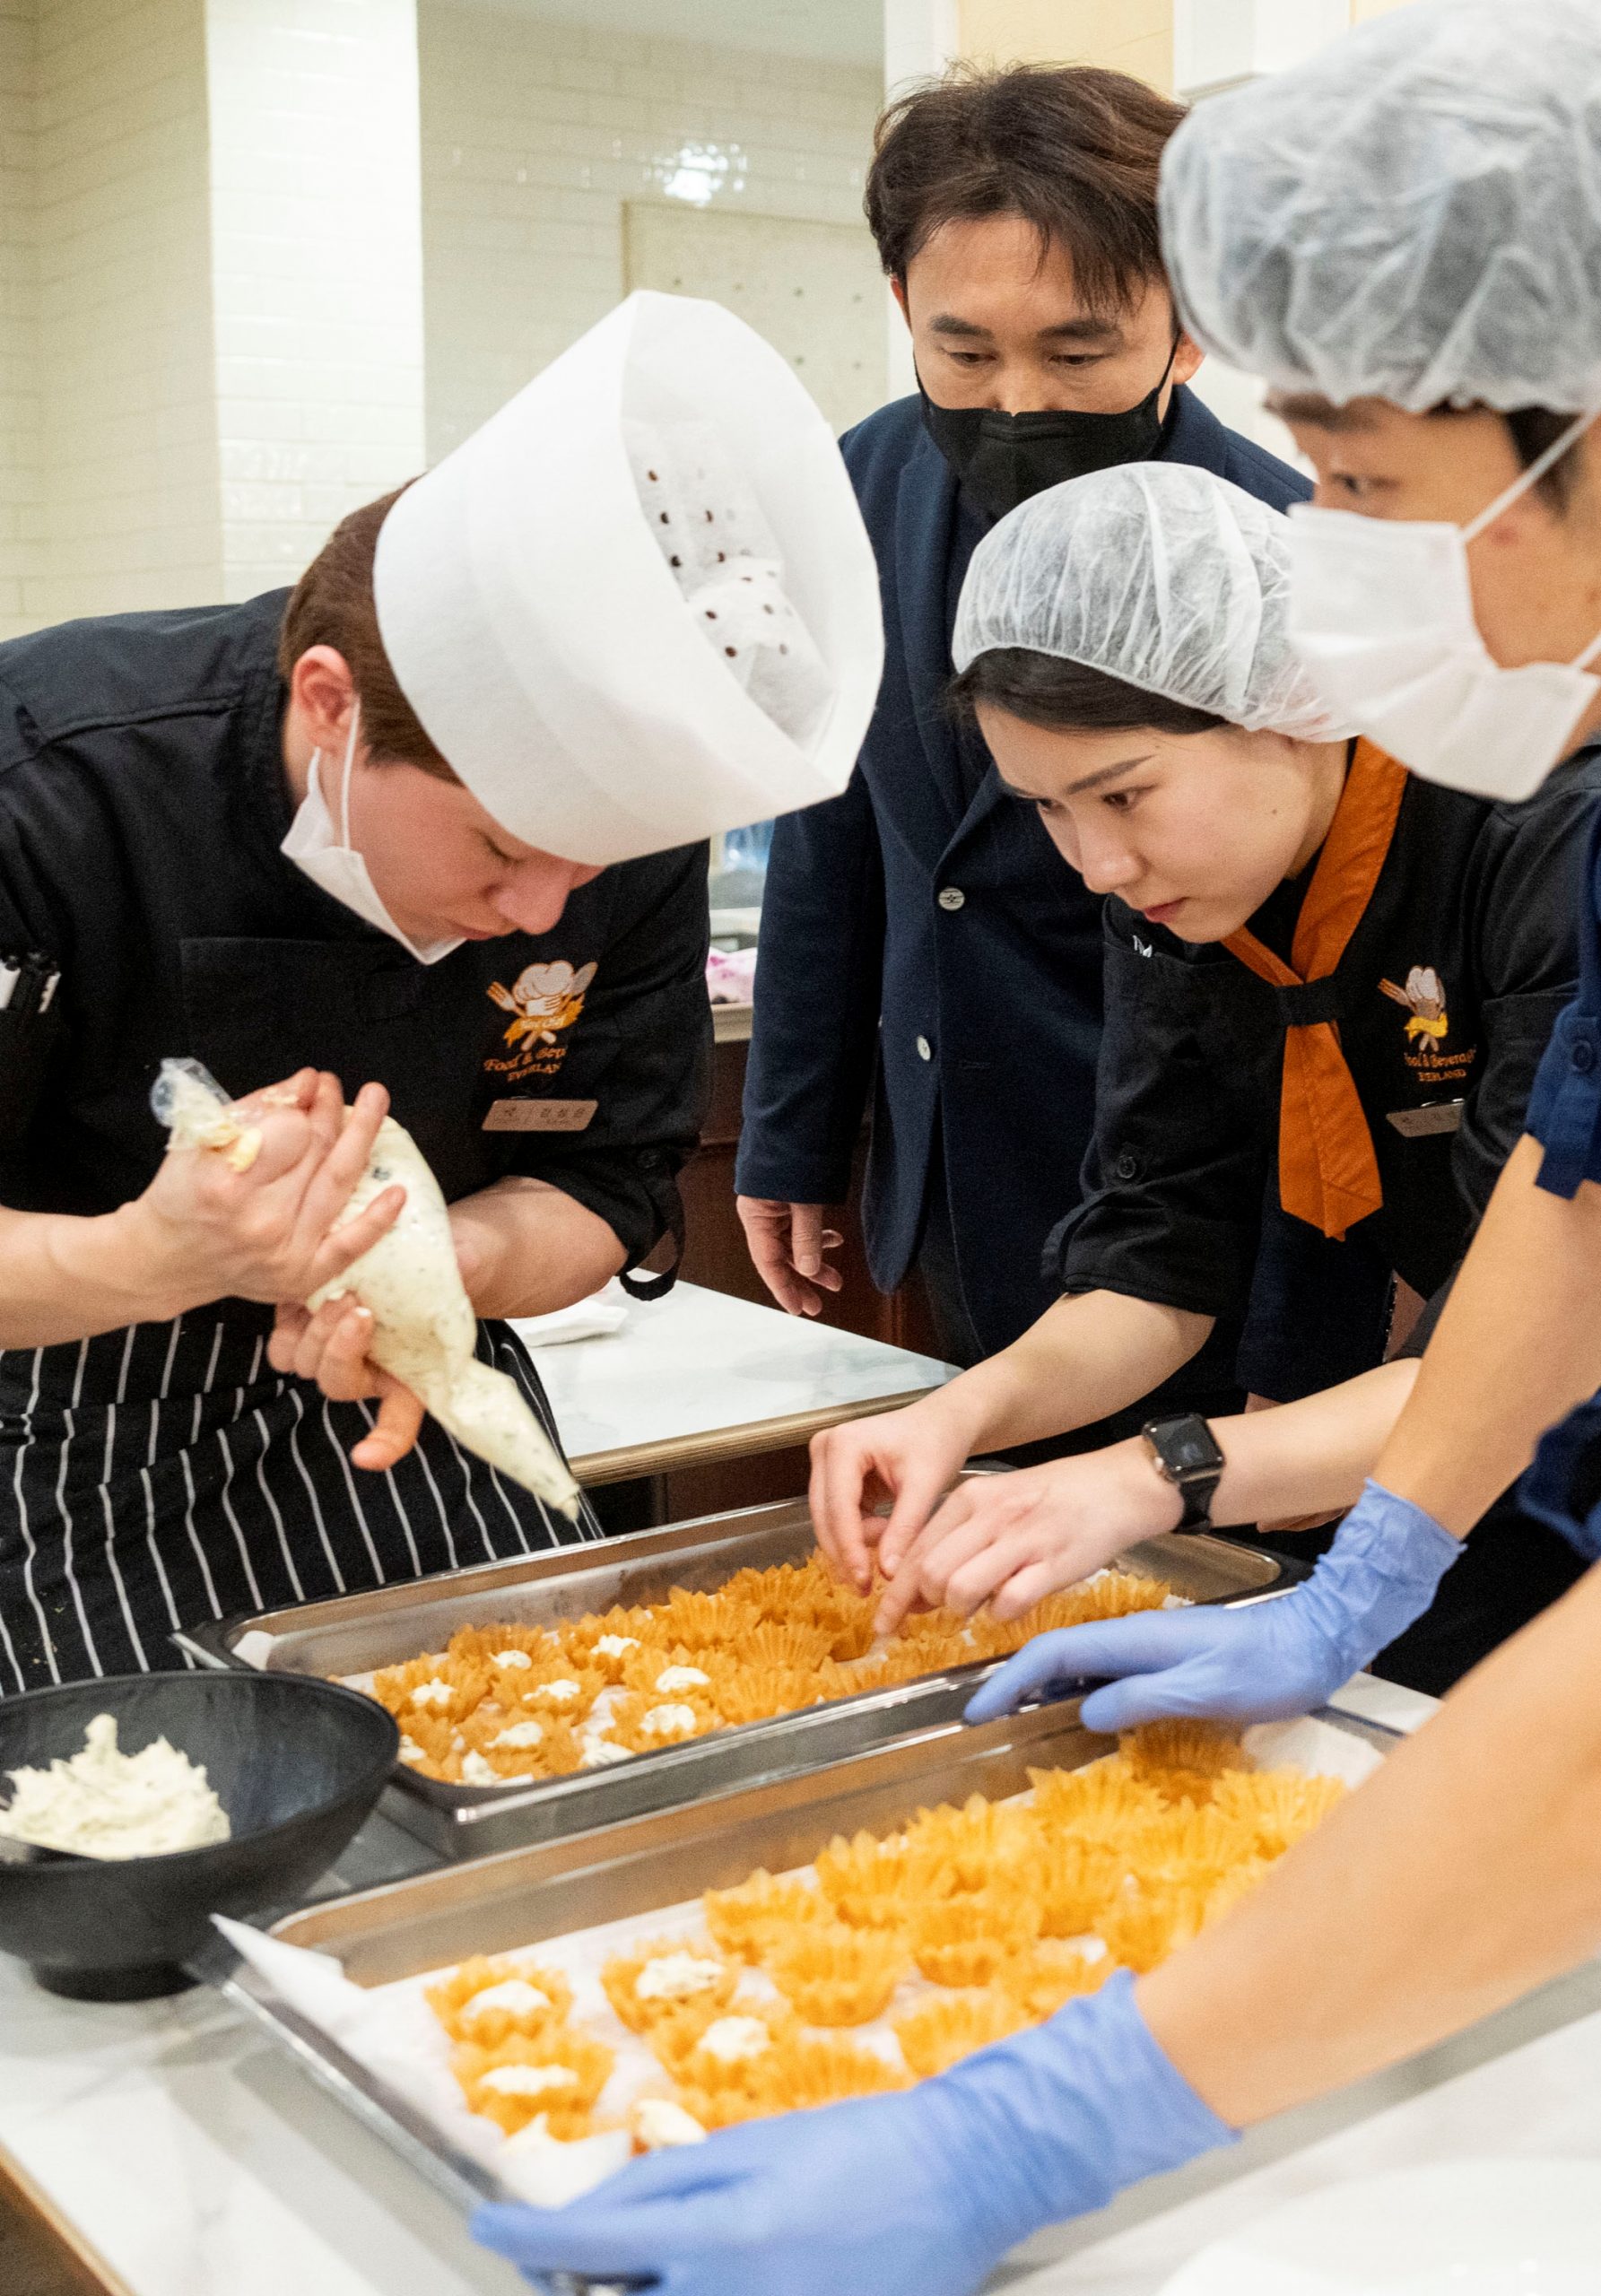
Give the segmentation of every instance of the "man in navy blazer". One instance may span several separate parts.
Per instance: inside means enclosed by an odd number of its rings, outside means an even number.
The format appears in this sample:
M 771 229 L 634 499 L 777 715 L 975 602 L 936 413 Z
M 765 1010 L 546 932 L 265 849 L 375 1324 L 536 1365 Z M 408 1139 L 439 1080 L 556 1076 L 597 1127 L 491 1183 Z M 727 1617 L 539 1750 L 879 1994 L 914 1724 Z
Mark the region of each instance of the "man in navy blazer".
M 1063 864 L 1034 813 L 1006 796 L 977 735 L 961 734 L 944 705 L 956 600 L 972 549 L 996 517 L 1042 486 L 1112 462 L 1154 457 L 1207 467 L 1282 509 L 1310 491 L 1293 470 L 1224 426 L 1182 387 L 1201 356 L 1178 328 L 1162 270 L 1155 211 L 1157 162 L 1181 111 L 1139 82 L 1101 70 L 1025 68 L 953 75 L 892 106 L 876 135 L 866 204 L 887 274 L 911 329 L 921 393 L 883 407 L 841 442 L 880 567 L 888 657 L 877 709 L 847 791 L 776 824 L 764 899 L 737 1187 L 753 1258 L 781 1305 L 814 1314 L 840 1278 L 826 1259 L 821 1208 L 843 1199 L 869 1090 L 874 1098 L 864 1213 L 870 1274 L 885 1292 L 918 1267 L 949 1359 L 967 1364 L 1017 1338 L 1055 1296 L 1041 1262 L 1048 1235 L 1074 1204 L 1091 1126 L 1101 1008 L 1100 903 Z M 1231 1381 L 1213 1361 L 1208 1394 Z

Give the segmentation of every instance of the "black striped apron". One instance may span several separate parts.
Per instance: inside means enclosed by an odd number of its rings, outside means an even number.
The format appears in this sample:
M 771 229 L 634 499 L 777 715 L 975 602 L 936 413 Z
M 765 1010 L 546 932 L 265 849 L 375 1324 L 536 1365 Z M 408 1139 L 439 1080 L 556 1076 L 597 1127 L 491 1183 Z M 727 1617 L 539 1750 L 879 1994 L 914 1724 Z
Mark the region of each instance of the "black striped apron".
M 375 1419 L 371 1405 L 329 1403 L 309 1383 L 274 1373 L 265 1360 L 271 1310 L 227 1300 L 178 1318 L 39 1350 L 0 1352 L 0 1692 L 180 1664 L 173 1631 L 204 1621 L 316 1600 L 603 1535 L 587 1502 L 572 1525 L 460 1447 L 429 1416 L 414 1450 L 386 1474 L 352 1467 L 348 1454 Z M 536 1370 L 506 1324 L 480 1325 L 478 1355 L 513 1378 L 553 1439 L 556 1431 Z

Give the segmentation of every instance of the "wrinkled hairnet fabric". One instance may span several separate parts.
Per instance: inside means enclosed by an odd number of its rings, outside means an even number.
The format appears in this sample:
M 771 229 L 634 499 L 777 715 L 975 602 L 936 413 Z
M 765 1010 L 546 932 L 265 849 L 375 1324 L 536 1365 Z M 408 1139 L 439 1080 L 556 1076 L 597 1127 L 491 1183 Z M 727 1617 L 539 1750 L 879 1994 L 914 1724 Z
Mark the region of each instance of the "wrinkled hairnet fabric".
M 986 651 L 1014 647 L 1075 661 L 1251 731 L 1270 730 L 1301 739 L 1337 739 L 1352 729 L 1336 722 L 1302 670 L 1290 645 L 1290 536 L 1286 518 L 1243 491 L 1206 471 L 1172 462 L 1109 467 L 1038 494 L 995 526 L 975 551 L 961 592 L 953 644 L 958 671 Z
M 1601 402 L 1601 10 L 1593 0 L 1419 0 L 1335 42 L 1306 64 L 1200 104 L 1169 143 L 1161 169 L 1161 213 L 1165 257 L 1185 325 L 1207 349 L 1280 387 L 1312 391 L 1337 404 L 1370 395 L 1418 413 L 1446 404 L 1584 411 Z

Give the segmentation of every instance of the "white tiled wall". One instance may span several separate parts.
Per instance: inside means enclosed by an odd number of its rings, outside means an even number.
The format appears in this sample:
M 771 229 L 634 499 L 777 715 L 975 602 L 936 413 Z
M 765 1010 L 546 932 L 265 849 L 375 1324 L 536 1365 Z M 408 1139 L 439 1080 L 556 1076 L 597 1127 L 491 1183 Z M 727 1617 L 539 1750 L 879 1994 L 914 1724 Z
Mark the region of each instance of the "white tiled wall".
M 35 35 L 33 0 L 0 0 L 0 639 L 31 625 L 32 590 L 39 570 L 42 516 L 39 390 L 37 371 L 37 270 L 35 258 L 33 157 Z
M 215 420 L 210 350 L 204 6 L 201 0 L 48 0 L 37 13 L 35 216 L 45 556 L 30 600 L 36 620 L 215 596 L 220 578 Z
M 879 71 L 837 63 L 588 30 L 519 11 L 514 0 L 417 0 L 421 56 L 429 459 L 437 459 L 611 307 L 624 291 L 623 204 L 688 192 L 717 209 L 865 227 L 861 216 L 862 182 L 883 83 Z M 867 305 L 859 321 L 880 378 L 883 363 L 882 305 Z
M 213 291 L 222 489 L 222 595 L 233 599 L 293 580 L 338 518 L 423 467 L 423 361 L 415 16 L 411 0 L 207 0 Z

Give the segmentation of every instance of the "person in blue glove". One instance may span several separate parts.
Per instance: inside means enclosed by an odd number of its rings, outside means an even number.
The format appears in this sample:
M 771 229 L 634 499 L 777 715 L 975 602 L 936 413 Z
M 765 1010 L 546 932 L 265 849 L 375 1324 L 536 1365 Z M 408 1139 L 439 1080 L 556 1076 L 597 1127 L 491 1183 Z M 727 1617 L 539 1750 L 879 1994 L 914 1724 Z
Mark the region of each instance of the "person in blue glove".
M 820 1544 L 867 1589 L 874 1546 L 887 1585 L 875 1622 L 890 1634 L 918 1605 L 1014 1619 L 1143 1539 L 1174 1528 L 1336 1516 L 1359 1494 L 1412 1387 L 1416 1359 L 1384 1360 L 1383 1300 L 1392 1285 L 1437 1312 L 1506 1159 L 1518 1143 L 1544 1041 L 1576 985 L 1576 902 L 1601 773 L 1595 751 L 1529 804 L 1511 809 L 1412 777 L 1322 701 L 1290 642 L 1291 523 L 1210 472 L 1145 464 L 1101 471 L 1039 494 L 996 525 L 974 552 L 956 617 L 957 701 L 974 713 L 1015 805 L 1041 821 L 1065 866 L 1104 899 L 1104 1017 L 1093 1138 L 1078 1203 L 1048 1247 L 1061 1296 L 1014 1344 L 906 1410 L 831 1429 L 814 1439 L 812 1512 Z M 1574 1582 L 1581 1566 L 1562 1537 L 1501 1501 L 1476 1526 L 1462 1568 L 1381 1662 L 1390 1677 L 1437 1694 Z M 1298 1272 L 1275 1250 L 1276 1222 L 1376 1274 L 1369 1344 L 1346 1375 L 1300 1383 L 1279 1343 L 1285 1326 L 1316 1346 L 1330 1318 L 1318 1258 Z M 1274 1344 L 1252 1336 L 1247 1386 L 1285 1406 L 1205 1418 L 1162 1408 L 1157 1382 L 1241 1319 L 1253 1335 L 1265 1267 L 1275 1275 Z M 949 1489 L 963 1461 L 1138 1405 L 1144 1431 L 1098 1449 Z
M 1010 2241 L 1132 2179 L 1456 2033 L 1601 1948 L 1601 1572 L 1595 1571 L 1467 1677 L 1435 1718 L 1222 1921 L 1132 1987 L 1124 1981 L 908 2094 L 787 2117 L 639 2164 L 566 2209 L 484 2208 L 474 2228 L 537 2284 L 565 2269 L 650 2279 L 683 2296 L 965 2296 Z M 1529 720 L 1524 774 L 1601 720 L 1600 694 L 1585 690 L 1553 741 L 1550 679 L 1503 683 L 1520 665 L 1570 664 L 1601 623 L 1601 462 L 1572 418 L 1601 406 L 1601 23 L 1587 0 L 1416 0 L 1287 74 L 1211 100 L 1180 129 L 1164 180 L 1168 248 L 1187 318 L 1223 354 L 1271 376 L 1318 463 L 1323 493 L 1439 529 L 1470 522 L 1561 438 L 1560 484 L 1525 491 L 1468 550 L 1466 584 L 1431 581 L 1385 608 L 1396 631 L 1465 589 L 1488 653 L 1452 648 L 1497 731 Z M 1369 1603 L 1379 1632 L 1415 1596 L 1407 1582 L 1527 1464 L 1542 1431 L 1601 1386 L 1601 999 L 1597 966 L 1559 1032 L 1528 1121 L 1426 1354 L 1415 1389 L 1335 1553 L 1305 1588 L 1237 1614 L 1227 1632 L 1286 1656 L 1261 1692 L 1271 1713 L 1327 1636 L 1343 1666 L 1362 1649 L 1356 1610 Z M 1095 1647 L 1096 1672 L 1190 1677 L 1204 1710 L 1228 1710 L 1244 1668 L 1195 1613 L 1152 1621 L 1180 1646 Z M 1413 735 L 1457 720 L 1464 695 L 1424 685 L 1416 722 L 1380 737 L 1418 770 L 1432 752 Z M 1058 1644 L 1045 1681 L 1065 1678 Z

